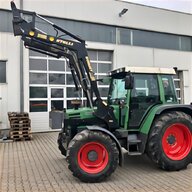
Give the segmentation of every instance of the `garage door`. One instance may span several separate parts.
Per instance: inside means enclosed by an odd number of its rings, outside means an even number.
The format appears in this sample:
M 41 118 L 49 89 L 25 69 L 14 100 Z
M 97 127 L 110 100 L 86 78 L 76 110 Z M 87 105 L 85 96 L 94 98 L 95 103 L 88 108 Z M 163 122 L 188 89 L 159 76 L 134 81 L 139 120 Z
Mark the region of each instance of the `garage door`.
M 86 99 L 82 91 L 78 92 L 79 93 L 75 92 L 75 88 L 71 73 L 68 67 L 66 59 L 58 59 L 41 54 L 31 51 L 29 53 L 29 109 L 30 115 L 32 122 L 32 131 L 47 131 L 52 129 L 49 126 L 49 111 L 54 108 L 60 110 L 63 108 L 72 108 L 71 100 L 79 98 L 82 100 L 82 105 L 86 105 Z M 111 51 L 89 50 L 89 54 L 92 65 L 97 78 L 103 78 L 106 74 L 112 67 L 112 55 L 113 55 Z M 108 85 L 99 82 L 98 85 L 103 99 L 107 99 Z

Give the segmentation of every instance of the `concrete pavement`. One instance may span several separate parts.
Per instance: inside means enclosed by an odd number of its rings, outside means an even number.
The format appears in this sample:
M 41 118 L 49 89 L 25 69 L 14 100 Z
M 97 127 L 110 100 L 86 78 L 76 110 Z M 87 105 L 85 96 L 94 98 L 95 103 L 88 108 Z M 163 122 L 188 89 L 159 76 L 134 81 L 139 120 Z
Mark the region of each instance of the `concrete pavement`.
M 192 163 L 188 168 L 188 169 L 176 172 L 168 172 L 160 170 L 151 163 L 146 156 L 134 157 L 126 157 L 124 167 L 118 167 L 116 171 L 105 182 L 99 183 L 84 183 L 73 177 L 64 158 L 60 153 L 57 147 L 57 132 L 50 133 L 34 134 L 32 141 L 25 141 L 6 143 L 0 143 L 0 192 L 46 192 L 44 191 L 53 192 L 84 192 L 82 191 L 91 192 L 97 191 L 110 192 L 122 192 L 120 191 L 130 192 L 192 192 Z

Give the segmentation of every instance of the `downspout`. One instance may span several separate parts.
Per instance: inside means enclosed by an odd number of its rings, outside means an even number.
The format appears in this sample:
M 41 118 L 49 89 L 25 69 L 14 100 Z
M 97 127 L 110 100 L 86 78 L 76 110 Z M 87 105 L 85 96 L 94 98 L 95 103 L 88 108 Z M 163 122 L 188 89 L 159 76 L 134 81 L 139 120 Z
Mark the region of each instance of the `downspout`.
M 23 70 L 23 43 L 21 39 L 20 40 L 20 112 L 24 112 L 24 85 Z M 24 10 L 23 9 L 23 0 L 20 0 L 20 9 Z

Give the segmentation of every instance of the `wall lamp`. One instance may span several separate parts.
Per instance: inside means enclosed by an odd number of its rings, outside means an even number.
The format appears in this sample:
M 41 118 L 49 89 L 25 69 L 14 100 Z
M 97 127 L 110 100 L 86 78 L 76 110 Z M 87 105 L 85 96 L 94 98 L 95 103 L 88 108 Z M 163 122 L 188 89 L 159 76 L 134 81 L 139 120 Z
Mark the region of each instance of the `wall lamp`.
M 119 13 L 119 17 L 123 16 L 123 15 L 129 10 L 125 8 Z

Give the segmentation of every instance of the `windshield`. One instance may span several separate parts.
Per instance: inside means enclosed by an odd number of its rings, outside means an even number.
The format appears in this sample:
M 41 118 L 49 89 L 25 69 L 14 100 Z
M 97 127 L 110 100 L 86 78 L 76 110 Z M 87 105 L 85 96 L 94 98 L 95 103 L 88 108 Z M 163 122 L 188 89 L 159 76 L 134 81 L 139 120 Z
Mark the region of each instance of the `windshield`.
M 125 100 L 126 98 L 127 90 L 125 90 L 125 80 L 123 79 L 113 79 L 110 87 L 109 93 L 109 97 L 108 99 L 110 104 L 114 104 L 119 102 L 121 100 Z

